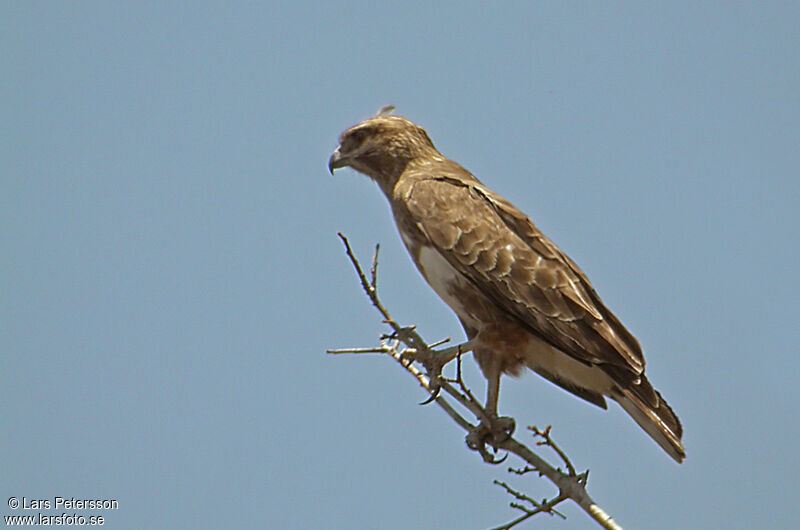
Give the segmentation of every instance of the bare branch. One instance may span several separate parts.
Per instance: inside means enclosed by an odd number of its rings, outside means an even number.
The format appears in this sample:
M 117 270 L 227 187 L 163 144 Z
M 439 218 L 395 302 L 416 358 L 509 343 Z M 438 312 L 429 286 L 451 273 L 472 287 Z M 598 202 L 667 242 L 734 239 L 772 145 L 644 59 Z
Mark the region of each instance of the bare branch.
M 526 465 L 524 468 L 510 468 L 509 467 L 508 472 L 513 473 L 519 475 L 524 475 L 531 472 L 535 472 L 537 470 L 536 469 Z
M 441 395 L 437 395 L 439 388 L 482 421 L 486 421 L 487 413 L 464 382 L 461 373 L 461 350 L 457 351 L 457 375 L 455 380 L 448 380 L 438 376 L 435 382 L 414 363 L 432 359 L 436 355 L 417 332 L 414 326 L 403 327 L 394 320 L 378 298 L 377 291 L 378 245 L 373 255 L 369 279 L 354 254 L 346 237 L 338 233 L 345 247 L 346 252 L 359 278 L 362 287 L 373 305 L 381 314 L 384 322 L 392 328 L 393 334 L 382 338 L 380 347 L 327 350 L 332 354 L 354 354 L 377 353 L 390 355 L 432 395 L 435 403 L 463 429 L 469 432 L 476 427 L 467 420 Z M 557 513 L 552 508 L 567 499 L 571 499 L 604 529 L 611 530 L 622 530 L 611 517 L 594 502 L 585 488 L 589 472 L 578 474 L 566 454 L 551 438 L 549 425 L 543 432 L 532 426 L 528 429 L 543 440 L 536 444 L 550 447 L 566 465 L 567 473 L 555 468 L 529 448 L 512 437 L 493 444 L 495 449 L 506 451 L 519 457 L 529 465 L 521 470 L 509 470 L 519 475 L 535 471 L 555 485 L 559 492 L 557 496 L 549 501 L 538 502 L 502 483 L 496 482 L 517 499 L 530 504 L 535 508 L 531 509 L 514 502 L 512 506 L 525 512 L 522 516 L 494 530 L 508 529 L 539 513 Z
M 326 350 L 326 353 L 331 354 L 355 354 L 378 353 L 385 354 L 390 352 L 384 347 L 379 347 L 375 348 L 358 348 L 336 349 L 332 349 Z
M 551 448 L 555 451 L 565 464 L 570 476 L 576 476 L 577 474 L 575 469 L 570 460 L 557 444 L 551 438 L 550 434 L 552 426 L 548 425 L 542 432 L 535 426 L 530 426 L 527 428 L 537 436 L 543 438 L 543 441 L 536 442 L 538 446 L 546 446 Z
M 377 290 L 377 271 L 378 259 L 380 248 L 380 244 L 376 244 L 375 250 L 373 256 L 372 265 L 370 271 L 371 275 L 371 279 L 370 284 L 373 290 Z
M 540 513 L 547 513 L 551 515 L 556 515 L 566 520 L 566 516 L 554 509 L 556 505 L 568 499 L 566 495 L 561 494 L 551 500 L 545 500 L 538 502 L 526 495 L 512 488 L 504 482 L 494 480 L 494 484 L 503 487 L 509 494 L 522 501 L 534 506 L 533 510 L 519 503 L 512 502 L 509 506 L 524 512 L 523 515 L 503 525 L 494 528 L 491 530 L 507 530 L 523 522 L 529 518 Z
M 513 489 L 505 482 L 494 480 L 494 484 L 503 487 L 509 494 L 513 495 L 516 499 L 530 504 L 540 511 L 545 511 L 557 515 L 563 519 L 566 519 L 566 516 L 557 511 L 552 509 L 556 504 L 568 498 L 566 496 L 560 495 L 551 500 L 545 500 L 538 502 L 527 495 Z M 529 512 L 532 511 L 516 503 L 513 503 L 515 507 L 524 511 Z

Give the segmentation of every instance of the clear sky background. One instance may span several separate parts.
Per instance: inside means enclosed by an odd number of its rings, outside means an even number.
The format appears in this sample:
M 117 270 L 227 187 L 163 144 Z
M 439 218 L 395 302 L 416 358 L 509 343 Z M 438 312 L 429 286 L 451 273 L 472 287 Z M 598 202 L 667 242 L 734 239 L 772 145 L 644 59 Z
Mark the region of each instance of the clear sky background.
M 8 497 L 118 498 L 119 510 L 103 513 L 109 528 L 487 528 L 517 516 L 493 479 L 506 479 L 539 499 L 553 493 L 548 484 L 486 465 L 464 447 L 464 433 L 434 406 L 420 407 L 424 392 L 387 357 L 327 357 L 325 348 L 374 345 L 384 328 L 358 286 L 335 232 L 344 231 L 365 260 L 376 242 L 382 243 L 381 296 L 399 321 L 416 324 L 428 339 L 464 338 L 456 319 L 426 286 L 404 251 L 382 195 L 374 184 L 349 169 L 329 175 L 325 165 L 341 131 L 388 104 L 427 129 L 437 146 L 523 210 L 587 272 L 603 299 L 643 343 L 650 378 L 679 414 L 685 426 L 686 463 L 677 466 L 613 403 L 607 412 L 585 404 L 532 374 L 503 381 L 500 411 L 524 424 L 548 425 L 580 469 L 591 468 L 589 493 L 626 528 L 795 528 L 798 520 L 800 339 L 798 320 L 800 244 L 800 4 L 793 2 L 552 2 L 548 3 L 430 2 L 2 2 L 0 9 L 0 252 L 0 515 L 27 513 L 6 507 Z M 593 528 L 593 523 L 574 506 L 562 507 L 569 519 L 532 521 L 525 528 Z M 466 377 L 481 396 L 484 385 L 469 357 Z

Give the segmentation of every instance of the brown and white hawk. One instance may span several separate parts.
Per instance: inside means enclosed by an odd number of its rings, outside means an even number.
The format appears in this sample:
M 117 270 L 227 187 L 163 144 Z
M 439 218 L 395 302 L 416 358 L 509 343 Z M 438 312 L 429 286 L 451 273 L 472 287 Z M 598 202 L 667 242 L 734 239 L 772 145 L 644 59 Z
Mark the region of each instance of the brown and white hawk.
M 614 400 L 678 463 L 685 459 L 681 425 L 676 415 L 645 377 L 645 361 L 638 341 L 605 306 L 582 270 L 534 226 L 528 217 L 502 197 L 492 192 L 463 167 L 438 152 L 424 129 L 399 116 L 382 112 L 344 131 L 329 161 L 329 170 L 348 166 L 375 180 L 388 199 L 400 234 L 417 267 L 433 289 L 458 316 L 469 338 L 475 358 L 488 381 L 487 410 L 495 419 L 501 373 L 516 375 L 526 367 L 581 398 L 606 409 L 606 396 Z

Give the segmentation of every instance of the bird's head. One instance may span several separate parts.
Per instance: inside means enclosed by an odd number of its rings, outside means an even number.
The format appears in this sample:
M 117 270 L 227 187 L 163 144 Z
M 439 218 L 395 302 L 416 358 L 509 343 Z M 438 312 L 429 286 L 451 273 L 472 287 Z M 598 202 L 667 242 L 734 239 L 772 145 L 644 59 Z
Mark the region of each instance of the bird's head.
M 376 116 L 366 120 L 344 131 L 339 138 L 339 145 L 329 159 L 328 166 L 332 175 L 335 169 L 348 166 L 376 180 L 381 187 L 391 187 L 409 163 L 414 159 L 425 156 L 440 156 L 425 130 L 400 116 L 391 116 L 383 109 Z

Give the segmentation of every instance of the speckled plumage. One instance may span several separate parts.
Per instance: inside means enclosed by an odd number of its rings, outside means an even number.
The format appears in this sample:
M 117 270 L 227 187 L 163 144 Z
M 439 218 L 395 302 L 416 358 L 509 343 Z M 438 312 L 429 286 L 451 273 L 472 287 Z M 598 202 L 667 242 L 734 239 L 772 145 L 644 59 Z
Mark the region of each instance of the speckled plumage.
M 470 338 L 480 339 L 474 355 L 490 383 L 502 373 L 518 374 L 524 365 L 583 399 L 605 408 L 604 395 L 616 400 L 678 463 L 686 456 L 680 441 L 682 430 L 679 420 L 644 375 L 645 361 L 638 341 L 603 304 L 585 274 L 516 207 L 487 188 L 463 167 L 439 154 L 425 131 L 402 117 L 379 115 L 344 131 L 329 164 L 331 169 L 348 165 L 376 181 L 389 200 L 399 232 L 416 265 L 436 293 L 456 312 Z

